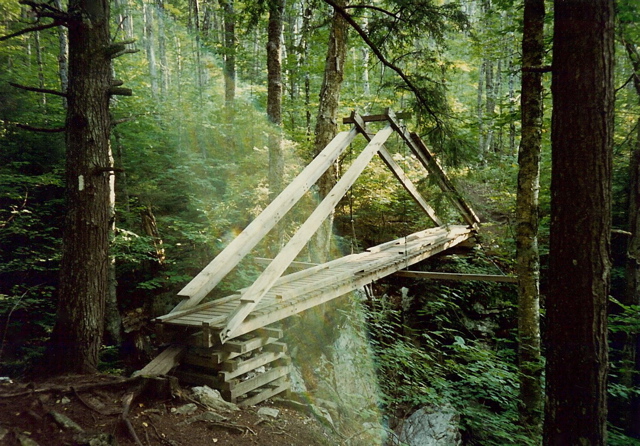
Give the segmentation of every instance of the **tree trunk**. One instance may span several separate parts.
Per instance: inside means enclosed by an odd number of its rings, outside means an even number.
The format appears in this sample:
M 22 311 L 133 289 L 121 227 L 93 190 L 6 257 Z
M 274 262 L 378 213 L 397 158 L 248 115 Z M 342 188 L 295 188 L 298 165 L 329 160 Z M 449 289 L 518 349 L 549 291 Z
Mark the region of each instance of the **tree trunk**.
M 150 79 L 151 92 L 154 100 L 157 102 L 159 98 L 159 92 L 158 73 L 155 50 L 155 33 L 153 11 L 152 12 L 153 5 L 145 3 L 143 4 L 144 14 L 144 26 L 145 46 L 149 71 Z
M 629 305 L 640 305 L 640 117 L 637 124 L 636 146 L 631 155 L 630 166 L 629 227 L 631 234 L 627 251 L 626 280 L 627 289 L 624 304 Z M 640 333 L 629 333 L 626 337 L 623 352 L 623 361 L 627 364 L 632 365 L 633 371 L 627 379 L 629 387 L 640 390 Z M 630 402 L 627 414 L 626 427 L 627 434 L 634 438 L 640 439 L 640 396 L 633 394 L 630 398 Z
M 160 70 L 160 76 L 161 80 L 160 85 L 160 93 L 162 98 L 166 98 L 170 86 L 169 65 L 167 56 L 165 27 L 164 0 L 156 0 L 156 7 L 158 31 L 158 50 L 160 62 L 159 66 Z
M 229 111 L 233 110 L 235 100 L 236 86 L 236 57 L 235 14 L 233 0 L 221 0 L 220 3 L 224 12 L 224 66 L 223 70 L 224 74 L 225 90 L 225 105 Z
M 638 118 L 635 148 L 631 154 L 629 170 L 629 229 L 631 235 L 627 249 L 626 283 L 627 288 L 623 303 L 627 305 L 640 305 L 640 118 Z M 635 389 L 640 389 L 640 333 L 629 333 L 624 341 L 623 354 L 623 362 L 632 366 L 632 371 L 626 379 L 628 385 Z M 632 393 L 627 414 L 626 431 L 631 437 L 640 439 L 640 396 Z M 630 42 L 624 42 L 626 51 L 635 72 L 634 81 L 634 88 L 640 100 L 640 55 L 635 45 Z
M 282 79 L 281 53 L 284 5 L 284 0 L 271 0 L 269 4 L 269 12 L 267 54 L 268 83 L 267 100 L 267 114 L 270 122 L 274 124 L 274 128 L 270 134 L 269 143 L 269 194 L 272 201 L 282 189 L 284 169 L 284 157 L 282 143 L 282 92 L 283 88 Z
M 541 66 L 544 55 L 544 25 L 545 11 L 544 0 L 525 0 L 522 44 L 523 64 L 521 96 L 521 113 L 522 127 L 518 161 L 519 165 L 516 213 L 516 232 L 517 254 L 516 264 L 518 279 L 518 322 L 520 385 L 520 422 L 525 430 L 532 431 L 538 435 L 541 431 L 543 401 L 539 298 L 539 272 L 540 266 L 538 246 L 538 230 L 540 158 L 542 135 L 543 102 L 542 95 L 542 73 L 528 69 Z
M 68 87 L 68 52 L 67 29 L 62 25 L 58 27 L 58 41 L 59 47 L 58 60 L 59 76 L 62 91 L 66 91 Z M 59 10 L 63 10 L 62 1 L 60 0 L 55 0 L 54 4 Z M 62 98 L 64 108 L 66 108 L 66 98 Z
M 547 300 L 546 340 L 547 345 L 546 389 L 547 405 L 545 410 L 544 445 L 606 445 L 608 347 L 607 342 L 607 304 L 610 274 L 611 188 L 614 88 L 613 83 L 613 0 L 566 0 L 554 4 L 554 23 L 552 149 L 551 219 L 549 285 Z
M 91 373 L 96 371 L 100 346 L 102 341 L 109 266 L 110 212 L 110 179 L 113 162 L 110 145 L 109 89 L 111 82 L 111 61 L 107 48 L 111 44 L 109 26 L 109 1 L 70 0 L 69 5 L 69 69 L 68 104 L 66 124 L 66 187 L 67 209 L 63 241 L 56 325 L 53 330 L 49 357 L 53 372 Z
M 344 66 L 347 49 L 347 23 L 340 13 L 334 11 L 325 66 L 324 77 L 320 95 L 319 109 L 316 121 L 314 151 L 316 155 L 322 151 L 337 134 L 338 117 L 340 93 L 344 77 Z M 319 228 L 312 244 L 312 257 L 315 262 L 325 262 L 329 254 L 333 225 L 333 212 Z M 318 180 L 318 195 L 323 199 L 331 190 L 336 183 L 336 170 L 334 165 Z M 345 1 L 341 0 L 337 2 L 339 6 L 345 6 Z

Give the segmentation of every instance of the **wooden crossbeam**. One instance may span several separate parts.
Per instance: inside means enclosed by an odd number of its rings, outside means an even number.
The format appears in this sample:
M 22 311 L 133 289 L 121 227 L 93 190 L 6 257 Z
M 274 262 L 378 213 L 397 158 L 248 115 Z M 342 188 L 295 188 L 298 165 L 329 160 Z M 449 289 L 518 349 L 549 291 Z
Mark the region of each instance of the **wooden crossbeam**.
M 222 343 L 234 335 L 234 331 L 251 312 L 308 242 L 313 235 L 353 184 L 379 149 L 389 137 L 394 130 L 388 124 L 384 129 L 380 130 L 360 154 L 329 193 L 308 218 L 271 263 L 244 294 L 240 306 L 231 314 L 225 327 L 219 335 Z
M 517 283 L 519 279 L 515 276 L 499 275 L 475 274 L 451 273 L 412 271 L 400 270 L 394 274 L 398 276 L 421 279 L 438 280 L 467 281 L 485 281 L 494 282 Z
M 361 116 L 363 122 L 373 122 L 388 121 L 388 114 L 376 114 L 374 115 L 367 115 Z M 412 115 L 410 112 L 400 112 L 395 115 L 397 119 L 411 119 Z M 353 114 L 351 116 L 343 118 L 343 124 L 354 124 L 356 121 Z
M 317 181 L 345 150 L 358 133 L 355 128 L 348 132 L 341 132 L 332 141 L 264 210 L 260 215 L 247 226 L 219 255 L 177 294 L 186 298 L 171 311 L 185 310 L 199 304 L 202 300 L 262 239 Z

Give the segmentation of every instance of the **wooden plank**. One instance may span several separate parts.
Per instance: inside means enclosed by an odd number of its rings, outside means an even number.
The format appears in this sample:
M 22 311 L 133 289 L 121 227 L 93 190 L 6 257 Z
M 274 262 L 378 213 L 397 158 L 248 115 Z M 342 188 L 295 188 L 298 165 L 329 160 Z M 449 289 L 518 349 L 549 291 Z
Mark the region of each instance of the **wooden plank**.
M 369 163 L 371 159 L 388 138 L 394 130 L 388 125 L 378 133 L 353 162 L 330 192 L 317 207 L 270 264 L 257 279 L 247 292 L 243 296 L 244 303 L 237 308 L 230 316 L 225 328 L 220 333 L 222 343 L 234 335 L 235 328 L 246 318 L 298 254 L 306 245 L 309 240 L 343 197 Z
M 242 360 L 238 359 L 226 361 L 222 366 L 222 370 L 220 373 L 224 376 L 224 380 L 227 381 L 266 365 L 282 358 L 286 355 L 282 353 L 266 352 L 247 360 Z M 225 370 L 228 368 L 232 370 Z
M 288 374 L 289 372 L 289 365 L 281 365 L 283 366 L 275 367 L 250 379 L 243 381 L 233 380 L 222 385 L 222 387 L 228 394 L 232 400 L 237 398 L 255 389 L 265 385 L 275 380 Z
M 320 265 L 317 263 L 306 262 L 300 261 L 292 261 L 290 265 L 291 268 L 295 267 L 296 268 L 305 269 Z M 268 265 L 273 259 L 257 257 L 255 257 L 253 261 L 259 265 Z
M 286 377 L 281 377 L 268 384 L 259 392 L 243 400 L 238 402 L 238 407 L 246 407 L 253 406 L 283 392 L 284 392 L 290 389 L 291 384 L 287 381 Z
M 340 132 L 325 149 L 309 163 L 297 177 L 237 236 L 219 255 L 177 294 L 186 298 L 174 308 L 172 312 L 183 310 L 196 306 L 259 242 L 302 197 L 335 161 L 357 135 L 357 131 L 353 128 L 350 132 Z
M 205 373 L 197 372 L 190 370 L 186 370 L 178 369 L 175 373 L 176 377 L 181 381 L 188 384 L 201 385 L 206 385 L 214 389 L 220 389 L 223 383 L 222 377 L 212 375 Z
M 227 352 L 231 352 L 240 354 L 244 354 L 277 341 L 280 338 L 272 337 L 255 337 L 250 339 L 242 341 L 236 340 L 232 340 L 222 345 L 222 350 Z M 257 328 L 263 328 L 262 326 Z
M 162 352 L 142 369 L 134 373 L 135 376 L 151 376 L 164 375 L 166 374 L 179 364 L 180 361 L 186 350 L 186 346 L 176 345 L 171 345 Z
M 378 245 L 369 248 L 365 251 L 373 253 L 380 252 L 395 246 L 404 246 L 406 242 L 410 242 L 414 241 L 418 239 L 423 239 L 432 236 L 437 236 L 448 233 L 446 227 L 437 227 L 435 228 L 431 228 L 411 234 L 403 238 L 401 238 L 387 242 L 382 243 Z
M 214 300 L 197 306 L 186 310 L 178 311 L 173 311 L 167 314 L 156 318 L 155 320 L 159 322 L 167 322 L 180 317 L 194 313 L 200 312 L 204 309 L 220 306 L 227 302 L 239 299 L 239 295 L 235 295 L 227 296 L 223 298 Z
M 500 275 L 474 274 L 452 273 L 429 272 L 413 271 L 406 271 L 402 270 L 395 273 L 397 276 L 422 279 L 439 280 L 466 281 L 484 281 L 497 282 L 516 283 L 518 282 L 518 278 L 514 276 Z

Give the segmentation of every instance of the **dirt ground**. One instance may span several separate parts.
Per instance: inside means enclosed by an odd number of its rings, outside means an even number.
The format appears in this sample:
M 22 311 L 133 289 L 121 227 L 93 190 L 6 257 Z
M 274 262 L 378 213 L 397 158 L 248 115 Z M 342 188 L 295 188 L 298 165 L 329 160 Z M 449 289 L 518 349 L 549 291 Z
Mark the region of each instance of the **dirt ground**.
M 303 446 L 338 445 L 340 441 L 332 436 L 331 430 L 305 411 L 303 405 L 294 408 L 284 400 L 263 403 L 259 406 L 232 411 L 211 411 L 191 398 L 189 388 L 154 389 L 147 381 L 104 375 L 61 377 L 44 382 L 30 383 L 0 383 L 0 445 L 41 446 L 74 445 L 109 446 L 141 446 L 197 446 L 212 445 L 255 446 L 288 445 Z M 276 417 L 257 413 L 262 406 L 279 410 Z M 182 414 L 186 410 L 191 413 Z

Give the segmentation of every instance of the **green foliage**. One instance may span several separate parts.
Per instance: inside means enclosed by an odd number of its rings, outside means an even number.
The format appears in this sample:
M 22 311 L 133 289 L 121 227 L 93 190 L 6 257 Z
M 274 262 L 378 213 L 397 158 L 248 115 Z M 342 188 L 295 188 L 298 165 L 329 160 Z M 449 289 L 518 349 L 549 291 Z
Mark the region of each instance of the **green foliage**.
M 513 352 L 508 350 L 496 351 L 477 341 L 467 341 L 452 328 L 424 333 L 417 343 L 401 333 L 407 330 L 399 323 L 400 315 L 397 310 L 372 310 L 368 314 L 373 346 L 377 357 L 380 381 L 383 387 L 384 403 L 389 413 L 427 406 L 453 405 L 461 415 L 462 428 L 465 432 L 466 444 L 489 445 L 518 444 L 536 444 L 535 440 L 519 432 L 517 424 L 517 393 L 518 373 L 513 361 Z M 442 305 L 430 305 L 432 311 Z M 431 315 L 436 318 L 439 311 Z M 448 303 L 440 302 L 446 307 Z

